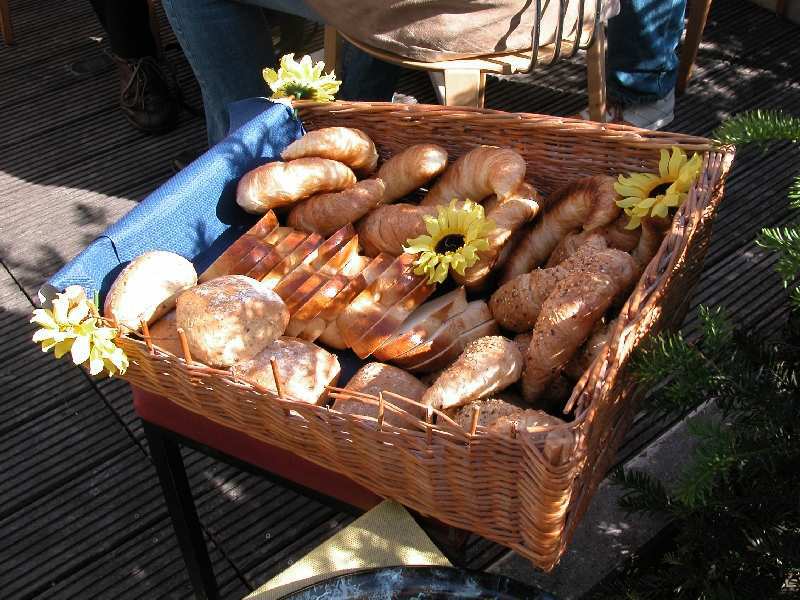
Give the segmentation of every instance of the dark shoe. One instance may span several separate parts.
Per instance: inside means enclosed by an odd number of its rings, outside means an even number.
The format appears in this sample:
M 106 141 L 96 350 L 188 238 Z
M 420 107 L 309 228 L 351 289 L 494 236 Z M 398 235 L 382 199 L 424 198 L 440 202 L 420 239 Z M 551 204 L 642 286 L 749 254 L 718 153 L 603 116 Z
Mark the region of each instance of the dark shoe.
M 114 56 L 119 71 L 121 87 L 121 107 L 132 126 L 146 133 L 165 133 L 177 127 L 179 107 L 168 78 L 155 58 L 149 57 L 128 60 Z
M 171 165 L 174 173 L 177 173 L 200 156 L 201 154 L 205 152 L 205 148 L 195 148 L 193 149 L 187 149 L 180 152 L 173 158 Z

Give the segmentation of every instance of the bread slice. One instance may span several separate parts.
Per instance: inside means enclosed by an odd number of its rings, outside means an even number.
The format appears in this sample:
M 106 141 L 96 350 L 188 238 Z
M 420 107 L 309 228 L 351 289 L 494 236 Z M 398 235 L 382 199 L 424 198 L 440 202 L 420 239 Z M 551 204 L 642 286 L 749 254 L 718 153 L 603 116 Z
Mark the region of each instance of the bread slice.
M 464 349 L 469 342 L 482 337 L 487 336 L 497 335 L 499 331 L 497 323 L 492 319 L 468 330 L 459 335 L 456 339 L 447 349 L 435 356 L 421 363 L 408 367 L 409 372 L 420 373 L 442 370 L 450 366 L 463 353 Z
M 436 284 L 428 284 L 427 279 L 422 277 L 409 293 L 389 308 L 376 324 L 364 333 L 351 347 L 356 354 L 363 359 L 369 356 L 400 328 L 403 323 L 417 307 L 421 305 L 433 292 Z
M 231 244 L 198 278 L 198 282 L 202 283 L 223 275 L 234 274 L 233 269 L 240 261 L 254 246 L 257 241 L 262 241 L 278 227 L 278 221 L 274 211 L 268 211 L 260 220 L 243 235 Z M 241 270 L 238 274 L 245 274 Z
M 261 280 L 273 289 L 278 285 L 283 278 L 300 264 L 315 250 L 323 243 L 323 238 L 317 234 L 307 234 L 303 233 L 304 238 L 302 242 L 296 246 L 294 250 L 284 258 Z
M 412 313 L 403 323 L 396 333 L 391 336 L 372 354 L 381 361 L 389 361 L 406 353 L 425 341 L 448 319 L 461 313 L 466 309 L 468 305 L 464 288 L 460 287 L 454 290 L 423 304 Z
M 423 281 L 425 277 L 413 274 L 413 263 L 415 256 L 403 254 L 395 259 L 388 269 L 357 296 L 353 299 L 339 316 L 337 321 L 341 335 L 349 347 L 357 345 L 360 338 L 384 317 L 389 309 L 408 295 Z
M 460 334 L 494 318 L 485 301 L 481 300 L 469 302 L 465 310 L 447 319 L 431 334 L 425 339 L 404 353 L 394 358 L 391 362 L 405 368 L 418 364 L 432 358 L 450 347 Z
M 305 238 L 306 234 L 294 231 L 290 228 L 283 227 L 279 227 L 263 241 L 274 246 L 274 251 L 269 254 L 257 263 L 246 275 L 260 281 L 280 262 L 298 246 Z

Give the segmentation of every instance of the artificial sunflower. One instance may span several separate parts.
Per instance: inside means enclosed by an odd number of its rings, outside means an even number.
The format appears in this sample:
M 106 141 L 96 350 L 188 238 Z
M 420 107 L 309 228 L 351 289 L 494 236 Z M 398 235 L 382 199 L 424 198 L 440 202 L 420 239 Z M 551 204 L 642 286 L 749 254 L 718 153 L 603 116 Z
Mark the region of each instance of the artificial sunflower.
M 42 344 L 42 350 L 46 352 L 52 349 L 56 358 L 60 358 L 69 352 L 74 364 L 87 366 L 92 375 L 98 374 L 105 369 L 112 375 L 125 372 L 128 366 L 128 360 L 123 350 L 115 344 L 117 329 L 104 326 L 95 303 L 88 300 L 83 289 L 79 286 L 70 286 L 52 300 L 52 308 L 34 310 L 31 322 L 41 326 L 33 335 L 33 342 Z
M 458 206 L 454 198 L 447 207 L 439 206 L 437 217 L 428 216 L 424 218 L 428 234 L 407 240 L 407 246 L 403 247 L 405 253 L 420 254 L 414 262 L 415 266 L 414 274 L 427 275 L 429 283 L 440 283 L 445 280 L 450 269 L 461 275 L 479 260 L 478 251 L 487 250 L 489 246 L 487 237 L 494 227 L 494 222 L 485 218 L 482 206 L 469 200 Z
M 279 70 L 268 68 L 263 69 L 263 77 L 273 92 L 271 99 L 288 98 L 300 100 L 332 101 L 340 86 L 341 82 L 336 80 L 334 71 L 323 76 L 324 62 L 312 63 L 311 57 L 307 55 L 303 56 L 299 63 L 294 60 L 294 54 L 286 54 L 280 60 Z
M 667 216 L 669 208 L 680 206 L 686 198 L 689 190 L 699 174 L 703 159 L 696 152 L 690 160 L 684 151 L 674 146 L 671 153 L 662 148 L 658 174 L 646 173 L 633 173 L 626 176 L 620 175 L 614 186 L 616 191 L 624 198 L 616 202 L 631 219 L 625 228 L 633 229 L 639 226 L 642 218 L 648 215 L 663 218 Z

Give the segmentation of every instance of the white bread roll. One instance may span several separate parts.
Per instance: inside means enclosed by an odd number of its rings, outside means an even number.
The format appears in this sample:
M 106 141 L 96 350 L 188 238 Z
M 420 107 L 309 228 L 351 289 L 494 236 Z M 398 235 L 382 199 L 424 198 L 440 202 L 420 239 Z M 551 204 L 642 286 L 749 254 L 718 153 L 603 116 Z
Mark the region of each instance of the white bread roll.
M 402 369 L 378 362 L 365 364 L 350 380 L 344 389 L 371 395 L 378 397 L 381 392 L 392 392 L 418 402 L 427 388 L 420 380 Z M 337 399 L 333 406 L 334 410 L 351 414 L 377 417 L 378 413 L 377 405 L 353 399 Z M 392 396 L 385 396 L 384 399 L 418 417 L 423 417 L 421 409 Z M 410 424 L 389 410 L 384 411 L 385 422 L 397 426 L 406 426 Z
M 197 284 L 197 274 L 191 262 L 179 255 L 168 251 L 151 251 L 136 257 L 123 269 L 112 285 L 106 297 L 103 312 L 105 317 L 115 321 L 121 328 L 137 331 L 144 319 L 149 325 L 174 308 L 176 297 L 183 291 Z
M 313 343 L 295 338 L 283 337 L 274 341 L 266 347 L 251 360 L 240 362 L 233 366 L 231 370 L 236 377 L 277 393 L 274 377 L 270 360 L 274 358 L 284 394 L 292 399 L 307 402 L 311 404 L 321 404 L 327 396 L 326 386 L 336 386 L 340 372 L 340 367 L 337 357 Z
M 283 334 L 289 321 L 289 313 L 282 299 L 265 285 L 254 279 L 239 274 L 220 277 L 186 291 L 177 300 L 177 326 L 184 329 L 193 358 L 214 367 L 228 367 L 239 361 L 250 359 Z

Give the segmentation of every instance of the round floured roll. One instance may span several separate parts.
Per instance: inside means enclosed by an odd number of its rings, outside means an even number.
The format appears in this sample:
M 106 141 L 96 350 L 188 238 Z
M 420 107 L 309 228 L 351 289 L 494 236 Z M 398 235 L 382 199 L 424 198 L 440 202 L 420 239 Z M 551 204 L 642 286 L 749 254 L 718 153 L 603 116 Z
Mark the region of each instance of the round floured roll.
M 168 251 L 151 251 L 143 254 L 131 261 L 121 272 L 110 288 L 105 300 L 103 312 L 105 317 L 114 321 L 123 329 L 138 330 L 142 320 L 150 325 L 173 308 L 177 294 L 197 284 L 197 274 L 191 262 L 179 255 Z
M 239 361 L 250 359 L 283 334 L 289 322 L 289 313 L 282 299 L 264 284 L 254 279 L 240 275 L 231 275 L 217 278 L 186 291 L 178 297 L 176 313 L 177 326 L 183 328 L 194 359 L 215 367 L 228 367 Z

